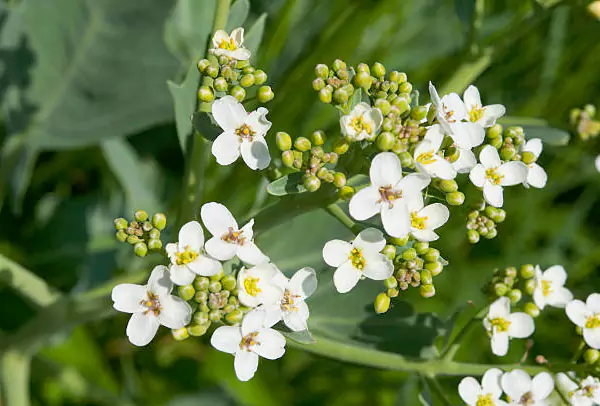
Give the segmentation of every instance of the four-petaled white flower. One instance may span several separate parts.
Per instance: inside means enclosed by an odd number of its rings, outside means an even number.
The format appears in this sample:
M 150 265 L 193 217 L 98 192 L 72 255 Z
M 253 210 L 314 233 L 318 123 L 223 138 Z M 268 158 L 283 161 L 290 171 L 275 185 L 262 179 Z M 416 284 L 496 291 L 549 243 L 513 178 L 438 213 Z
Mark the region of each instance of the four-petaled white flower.
M 449 211 L 447 207 L 440 203 L 434 203 L 424 207 L 423 197 L 419 195 L 419 197 L 409 201 L 409 208 L 411 223 L 411 229 L 410 234 L 419 241 L 428 242 L 437 240 L 439 237 L 434 230 L 447 222 L 449 218 Z
M 464 104 L 459 95 L 455 93 L 447 94 L 440 98 L 434 85 L 429 81 L 429 89 L 431 100 L 436 110 L 436 117 L 438 122 L 442 127 L 446 133 L 453 133 L 453 124 L 458 123 L 467 118 L 467 112 Z
M 113 307 L 120 312 L 133 313 L 126 329 L 126 333 L 131 343 L 137 346 L 145 346 L 153 339 L 160 325 L 173 329 L 181 329 L 191 321 L 192 309 L 185 301 L 178 297 L 170 295 L 173 287 L 167 267 L 160 265 L 154 268 L 149 278 L 147 285 L 125 284 L 119 284 L 113 288 L 112 293 Z
M 505 114 L 506 110 L 504 106 L 500 104 L 496 104 L 485 106 L 482 105 L 480 94 L 476 86 L 470 85 L 465 91 L 463 97 L 467 113 L 467 119 L 472 122 L 480 125 L 484 128 L 493 126 L 499 118 Z
M 383 121 L 382 113 L 380 109 L 371 107 L 367 103 L 361 102 L 354 107 L 350 114 L 342 116 L 340 119 L 341 132 L 349 141 L 374 140 L 377 132 L 381 126 Z
M 257 265 L 270 260 L 265 254 L 263 254 L 253 241 L 253 228 L 254 220 L 252 219 L 240 229 L 235 219 L 229 210 L 222 204 L 214 202 L 210 202 L 203 205 L 201 209 L 201 217 L 205 226 L 213 236 L 213 237 L 206 242 L 205 249 L 209 255 L 219 260 L 223 261 L 231 259 L 237 255 L 241 261 L 251 265 Z
M 500 384 L 500 380 L 503 372 L 495 367 L 486 371 L 482 378 L 481 385 L 474 377 L 466 377 L 461 380 L 458 388 L 459 394 L 463 401 L 469 406 L 478 406 L 482 405 L 489 406 L 505 406 L 508 404 L 501 400 L 502 390 Z
M 203 252 L 204 238 L 202 227 L 197 221 L 192 221 L 187 223 L 180 229 L 177 243 L 169 243 L 165 248 L 171 262 L 170 271 L 171 281 L 177 285 L 188 285 L 192 283 L 196 275 L 207 276 L 217 275 L 221 271 L 222 267 L 220 262 L 208 256 Z
M 260 310 L 253 310 L 245 315 L 240 326 L 223 326 L 216 329 L 211 338 L 211 345 L 218 350 L 235 355 L 234 368 L 238 379 L 242 381 L 247 381 L 253 377 L 258 367 L 259 356 L 271 360 L 281 358 L 285 352 L 285 347 L 286 341 L 283 335 L 265 323 L 265 312 Z
M 510 405 L 546 406 L 550 404 L 546 401 L 554 389 L 554 382 L 552 376 L 546 372 L 539 373 L 532 378 L 526 372 L 517 369 L 504 374 L 501 379 L 501 385 L 503 390 L 510 399 Z
M 234 162 L 241 156 L 248 167 L 254 170 L 266 168 L 270 163 L 270 156 L 265 138 L 266 134 L 271 127 L 271 122 L 266 119 L 267 109 L 262 107 L 248 114 L 243 105 L 232 96 L 227 95 L 213 102 L 212 109 L 213 118 L 223 131 L 214 141 L 212 145 L 212 153 L 220 165 L 228 165 Z
M 370 174 L 371 184 L 357 192 L 352 198 L 349 204 L 350 215 L 357 220 L 366 220 L 381 212 L 381 220 L 386 233 L 393 237 L 403 238 L 410 232 L 411 224 L 407 201 L 412 199 L 419 198 L 422 190 L 430 183 L 430 177 L 420 174 L 410 174 L 403 178 L 400 160 L 393 152 L 381 152 L 371 161 Z
M 309 297 L 315 292 L 317 285 L 317 280 L 314 268 L 306 267 L 298 270 L 289 280 L 284 274 L 280 272 L 272 279 L 272 283 L 279 288 L 283 292 L 278 301 L 270 305 L 262 305 L 259 309 L 263 309 L 267 312 L 266 325 L 273 325 L 282 320 L 289 329 L 293 331 L 302 331 L 307 329 L 307 322 L 309 315 L 309 309 L 304 300 Z
M 483 194 L 486 201 L 491 205 L 497 207 L 502 207 L 503 203 L 503 187 L 515 185 L 522 183 L 527 178 L 528 168 L 522 161 L 513 161 L 502 163 L 496 149 L 490 145 L 486 145 L 482 150 L 480 154 L 480 164 L 477 164 L 471 171 L 469 176 L 473 184 L 478 187 L 483 188 Z
M 457 173 L 452 164 L 438 154 L 444 137 L 441 126 L 435 125 L 429 128 L 423 140 L 415 147 L 414 154 L 414 159 L 417 169 L 421 172 L 433 177 L 448 180 L 454 179 Z
M 224 30 L 216 31 L 212 39 L 213 46 L 209 52 L 214 55 L 219 56 L 226 56 L 233 59 L 240 60 L 246 60 L 250 59 L 251 53 L 249 50 L 243 47 L 244 37 L 244 29 L 240 27 L 233 30 L 229 36 Z
M 533 318 L 529 315 L 522 312 L 510 313 L 510 300 L 506 297 L 500 297 L 491 304 L 487 315 L 483 322 L 485 328 L 491 336 L 491 344 L 492 352 L 498 356 L 503 356 L 507 354 L 509 345 L 510 338 L 525 338 L 529 336 L 533 333 L 535 328 Z
M 579 385 L 575 382 L 565 373 L 558 373 L 556 377 L 557 381 L 557 385 L 564 393 L 565 391 L 571 406 L 591 406 L 600 404 L 600 379 L 590 376 L 589 376 L 582 380 Z
M 333 278 L 336 289 L 341 293 L 345 293 L 351 290 L 358 282 L 363 277 L 375 280 L 384 280 L 391 276 L 394 268 L 391 260 L 380 253 L 386 245 L 386 241 L 382 232 L 374 228 L 369 228 L 360 232 L 352 242 L 348 242 L 340 240 L 332 240 L 326 243 L 323 249 L 323 257 L 326 263 L 331 266 L 337 268 Z
M 582 328 L 583 332 L 583 337 L 587 345 L 595 349 L 600 349 L 600 294 L 594 293 L 589 295 L 585 303 L 580 300 L 574 300 L 566 305 L 566 314 L 573 323 Z
M 541 188 L 545 187 L 547 180 L 547 175 L 544 169 L 538 164 L 538 163 L 534 162 L 526 165 L 528 169 L 527 177 L 524 182 L 524 186 L 528 187 L 532 186 L 536 188 Z M 536 138 L 528 140 L 522 148 L 522 152 L 529 152 L 534 155 L 536 159 L 539 158 L 543 148 L 542 139 Z
M 237 279 L 238 293 L 238 298 L 243 305 L 250 307 L 256 307 L 262 304 L 271 305 L 279 302 L 284 291 L 273 283 L 273 278 L 281 272 L 274 264 L 266 262 L 251 268 L 243 268 L 239 271 Z
M 547 305 L 560 308 L 564 308 L 567 304 L 573 300 L 573 295 L 568 289 L 564 287 L 567 278 L 567 274 L 564 268 L 560 265 L 555 265 L 542 272 L 539 266 L 536 265 L 534 279 L 535 287 L 533 293 L 533 297 L 535 304 L 541 311 Z

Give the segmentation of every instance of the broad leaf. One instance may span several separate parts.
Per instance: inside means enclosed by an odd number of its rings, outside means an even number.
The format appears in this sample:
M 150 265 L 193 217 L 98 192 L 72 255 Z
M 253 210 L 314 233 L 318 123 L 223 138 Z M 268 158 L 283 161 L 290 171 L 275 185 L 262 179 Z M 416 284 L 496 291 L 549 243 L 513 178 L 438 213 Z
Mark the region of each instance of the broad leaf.
M 174 104 L 176 129 L 181 148 L 185 152 L 187 147 L 189 138 L 192 133 L 193 128 L 192 121 L 192 116 L 196 109 L 197 101 L 197 91 L 200 78 L 200 74 L 196 67 L 196 63 L 192 63 L 182 83 L 177 84 L 169 80 L 167 82 Z
M 286 195 L 307 192 L 303 184 L 303 174 L 299 172 L 295 172 L 284 176 L 272 182 L 267 186 L 267 190 L 269 194 L 276 196 L 282 196 Z
M 242 27 L 248 15 L 250 9 L 250 5 L 248 0 L 236 0 L 230 8 L 226 27 L 226 31 L 229 33 L 233 30 L 239 27 Z
M 565 131 L 550 127 L 544 126 L 534 126 L 524 125 L 523 128 L 525 133 L 526 139 L 539 138 L 546 144 L 558 146 L 562 146 L 567 145 L 570 139 L 570 134 Z
M 263 13 L 255 22 L 250 28 L 245 36 L 244 41 L 244 46 L 251 51 L 252 55 L 256 54 L 258 50 L 264 34 L 266 20 L 267 14 Z

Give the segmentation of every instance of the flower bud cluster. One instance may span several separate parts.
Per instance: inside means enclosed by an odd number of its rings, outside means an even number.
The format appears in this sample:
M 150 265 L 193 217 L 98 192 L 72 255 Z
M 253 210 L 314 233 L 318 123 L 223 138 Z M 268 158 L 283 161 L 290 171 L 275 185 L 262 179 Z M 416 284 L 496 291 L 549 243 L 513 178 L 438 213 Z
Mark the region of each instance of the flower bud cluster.
M 331 66 L 320 64 L 315 67 L 315 71 L 316 77 L 313 81 L 313 89 L 318 92 L 319 98 L 323 103 L 331 104 L 342 107 L 347 106 L 355 91 L 355 86 L 351 83 L 352 79 L 355 75 L 355 70 L 351 66 L 349 69 L 344 61 L 336 59 Z
M 210 84 L 201 86 L 198 91 L 198 99 L 202 102 L 212 102 L 217 98 L 228 94 L 234 97 L 241 103 L 249 97 L 256 97 L 262 104 L 271 101 L 274 97 L 274 93 L 270 86 L 264 85 L 267 80 L 267 75 L 263 70 L 257 69 L 247 60 L 237 60 L 221 55 L 218 59 L 217 63 L 212 62 L 207 59 L 200 60 L 197 65 L 199 71 L 203 76 L 211 78 Z
M 128 221 L 124 218 L 118 218 L 114 220 L 114 224 L 117 231 L 115 236 L 119 241 L 128 243 L 134 247 L 134 251 L 137 256 L 143 257 L 151 250 L 156 251 L 162 249 L 162 242 L 160 236 L 161 232 L 166 226 L 166 216 L 161 213 L 156 213 L 150 218 L 144 210 L 137 210 L 134 214 L 134 220 Z
M 507 296 L 510 300 L 512 305 L 518 304 L 522 297 L 522 292 L 518 285 L 520 281 L 519 276 L 519 272 L 516 267 L 511 266 L 504 269 L 496 269 L 494 270 L 492 279 L 489 284 L 485 286 L 484 293 L 488 294 L 492 301 L 500 297 Z M 530 279 L 534 273 L 529 271 L 533 269 L 533 265 L 523 265 L 521 268 L 521 276 L 526 276 Z
M 584 141 L 597 137 L 600 133 L 600 121 L 594 119 L 596 115 L 596 110 L 595 106 L 588 104 L 581 109 L 577 108 L 571 110 L 570 117 L 571 125 L 575 127 L 576 132 L 580 138 Z
M 517 126 L 512 126 L 505 129 L 499 124 L 496 124 L 486 130 L 486 135 L 489 145 L 491 145 L 498 149 L 500 157 L 503 161 L 520 160 L 524 161 L 527 164 L 534 163 L 537 158 L 530 153 L 524 151 L 525 159 L 521 156 L 521 149 L 525 142 L 524 128 Z
M 497 235 L 496 225 L 504 221 L 507 213 L 502 209 L 487 205 L 483 202 L 479 208 L 470 212 L 467 217 L 468 221 L 466 225 L 468 242 L 475 244 L 483 237 L 487 239 L 494 239 Z

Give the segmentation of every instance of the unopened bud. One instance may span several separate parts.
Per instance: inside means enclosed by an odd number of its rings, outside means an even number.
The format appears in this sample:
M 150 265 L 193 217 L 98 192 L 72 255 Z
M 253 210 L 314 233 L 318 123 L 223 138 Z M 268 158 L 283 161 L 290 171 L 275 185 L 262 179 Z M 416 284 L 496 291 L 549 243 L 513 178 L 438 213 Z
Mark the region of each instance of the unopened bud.
M 524 151 L 521 155 L 521 159 L 525 164 L 529 165 L 535 162 L 536 162 L 537 158 L 535 154 L 532 152 L 528 151 Z
M 213 86 L 216 91 L 222 92 L 226 92 L 228 88 L 228 84 L 226 79 L 223 77 L 218 77 L 213 81 Z
M 355 190 L 352 186 L 346 185 L 339 189 L 338 194 L 339 198 L 343 200 L 348 200 L 355 194 Z
M 456 192 L 447 193 L 445 197 L 448 204 L 455 206 L 458 206 L 463 204 L 465 200 L 465 194 L 459 191 L 454 191 Z
M 420 293 L 420 295 L 424 298 L 429 298 L 434 296 L 436 292 L 435 293 L 435 289 L 434 285 L 430 284 L 422 284 L 419 289 Z
M 507 285 L 503 283 L 495 283 L 493 287 L 495 295 L 499 297 L 507 295 L 509 293 L 509 289 Z
M 148 218 L 148 214 L 143 210 L 137 210 L 134 215 L 136 221 L 141 222 L 143 222 L 147 220 Z
M 198 61 L 197 65 L 198 71 L 202 74 L 204 74 L 206 70 L 210 65 L 210 61 L 206 60 L 208 59 L 203 59 L 199 61 Z
M 390 102 L 388 100 L 384 99 L 377 99 L 374 104 L 374 108 L 375 107 L 381 110 L 382 114 L 385 116 L 390 113 L 391 106 Z
M 432 274 L 429 270 L 425 269 L 420 272 L 421 283 L 427 285 L 431 284 L 432 282 Z
M 196 292 L 194 296 L 194 299 L 197 303 L 206 304 L 208 300 L 208 294 L 207 290 L 196 290 Z
M 187 285 L 183 286 L 179 286 L 178 289 L 178 293 L 181 298 L 185 301 L 189 301 L 193 298 L 195 294 L 195 290 L 193 286 L 191 285 Z
M 487 129 L 486 135 L 488 139 L 497 139 L 501 137 L 503 129 L 501 125 L 499 124 L 495 124 Z
M 205 324 L 193 324 L 187 327 L 188 333 L 192 336 L 203 336 L 207 331 L 210 325 L 210 322 L 209 322 Z
M 156 251 L 161 249 L 163 245 L 161 240 L 159 239 L 149 239 L 148 242 L 148 249 L 153 250 L 151 251 Z
M 540 310 L 533 302 L 529 302 L 524 305 L 524 309 L 525 313 L 529 314 L 530 316 L 534 318 L 538 317 L 540 313 Z
M 413 247 L 419 255 L 424 255 L 429 249 L 429 244 L 428 242 L 416 241 L 413 245 Z
M 321 102 L 326 103 L 328 104 L 332 102 L 332 97 L 333 93 L 331 89 L 332 88 L 326 87 L 319 91 L 319 98 Z
M 522 296 L 522 292 L 518 289 L 513 289 L 508 293 L 507 297 L 508 296 L 511 302 L 511 304 L 515 305 L 516 304 L 521 300 Z
M 346 63 L 343 61 L 339 59 L 337 59 L 332 63 L 332 67 L 334 71 L 345 70 L 347 67 Z
M 428 262 L 437 262 L 440 256 L 440 251 L 434 248 L 429 248 L 423 257 L 424 260 Z
M 123 230 L 120 230 L 116 232 L 116 237 L 118 241 L 122 242 L 126 242 L 128 238 L 128 234 Z
M 372 78 L 368 72 L 360 71 L 354 76 L 353 81 L 356 86 L 367 90 L 371 88 L 372 84 Z
M 152 224 L 156 229 L 161 230 L 161 231 L 165 229 L 167 223 L 167 219 L 165 215 L 162 213 L 157 213 L 153 215 L 152 220 Z
M 335 90 L 333 94 L 333 98 L 337 103 L 341 104 L 345 104 L 348 100 L 350 96 L 346 89 L 342 88 L 339 88 Z
M 253 86 L 255 83 L 255 79 L 254 74 L 246 74 L 242 76 L 239 81 L 240 85 L 246 88 L 249 87 Z
M 390 277 L 384 280 L 384 284 L 387 289 L 394 289 L 398 286 L 398 282 L 397 279 L 393 276 Z
M 396 254 L 396 249 L 395 245 L 387 244 L 381 252 L 381 254 L 382 254 L 392 260 L 395 258 Z
M 532 295 L 536 287 L 536 282 L 534 279 L 530 279 L 525 281 L 525 291 L 528 295 Z
M 359 72 L 365 72 L 370 74 L 370 69 L 368 65 L 364 63 L 359 63 L 356 68 L 356 71 Z
M 590 348 L 585 351 L 583 355 L 584 361 L 588 364 L 592 365 L 597 363 L 600 357 L 600 353 L 599 351 L 595 349 Z
M 290 168 L 294 167 L 295 158 L 294 155 L 293 151 L 289 150 L 287 150 L 282 153 L 282 162 L 286 167 Z
M 134 251 L 136 255 L 140 257 L 144 257 L 147 255 L 148 249 L 147 244 L 143 242 L 139 242 L 134 245 Z
M 396 71 L 391 71 L 389 74 L 389 80 L 396 83 L 402 83 L 407 81 L 407 76 L 405 73 Z
M 386 70 L 384 66 L 381 63 L 377 62 L 371 66 L 371 72 L 373 76 L 377 78 L 381 78 L 385 76 Z
M 454 180 L 439 180 L 439 182 L 437 182 L 437 185 L 442 192 L 446 193 L 450 193 L 457 192 L 458 190 L 458 185 L 456 181 Z
M 318 190 L 321 186 L 321 182 L 317 176 L 313 175 L 308 175 L 310 176 L 305 176 L 304 179 L 303 183 L 306 190 L 310 192 L 314 192 Z
M 114 223 L 116 230 L 123 230 L 127 229 L 128 225 L 128 223 L 126 219 L 122 218 L 118 218 L 114 220 Z
M 379 293 L 376 298 L 374 302 L 374 309 L 377 314 L 382 314 L 388 311 L 390 306 L 390 301 L 391 303 L 390 297 L 385 293 Z
M 380 133 L 378 137 L 377 136 L 376 144 L 380 151 L 388 151 L 392 149 L 396 141 L 396 139 L 394 135 L 390 132 L 385 131 L 381 133 Z
M 214 99 L 214 93 L 212 89 L 208 86 L 201 86 L 198 90 L 198 99 L 202 102 L 207 102 L 205 103 L 212 102 Z
M 345 174 L 340 172 L 336 172 L 334 176 L 333 183 L 334 186 L 338 188 L 345 186 L 347 180 Z
M 340 138 L 336 140 L 335 141 L 333 145 L 333 151 L 338 154 L 341 155 L 345 154 L 348 150 L 350 145 L 348 140 L 345 138 Z
M 406 236 L 401 238 L 396 237 L 392 237 L 388 239 L 391 244 L 398 246 L 402 246 L 406 245 L 410 237 Z
M 535 267 L 531 264 L 526 264 L 521 266 L 520 270 L 520 274 L 522 278 L 526 279 L 530 279 L 534 277 L 535 275 Z
M 134 245 L 138 243 L 143 241 L 138 236 L 134 235 L 129 235 L 126 240 L 128 244 Z
M 417 257 L 417 253 L 415 249 L 413 248 L 406 248 L 402 253 L 402 258 L 407 261 L 409 261 L 414 259 Z
M 225 315 L 225 320 L 228 324 L 233 325 L 237 324 L 241 322 L 244 316 L 244 314 L 240 309 L 236 309 L 231 312 Z
M 323 79 L 327 79 L 329 74 L 329 69 L 327 65 L 323 64 L 317 64 L 315 68 L 315 75 Z
M 276 144 L 278 148 L 282 151 L 287 151 L 291 149 L 292 145 L 292 140 L 289 134 L 285 132 L 277 132 L 276 135 Z M 293 161 L 293 157 L 292 155 L 292 159 Z
M 413 167 L 414 163 L 412 155 L 408 152 L 401 152 L 398 156 L 401 162 L 401 166 L 404 168 L 405 167 Z
M 230 91 L 229 89 L 229 94 L 239 101 L 239 102 L 243 102 L 246 96 L 246 92 L 244 88 L 238 85 L 231 87 Z
M 255 84 L 257 85 L 261 85 L 266 82 L 267 78 L 267 74 L 262 70 L 257 70 L 253 73 Z
M 516 150 L 514 147 L 510 146 L 505 146 L 500 149 L 500 156 L 502 160 L 508 161 L 512 159 L 515 155 L 516 154 Z
M 491 139 L 490 139 L 488 143 L 492 146 L 497 149 L 499 149 L 501 148 L 503 144 L 503 140 L 502 137 L 497 138 Z
M 315 91 L 319 91 L 325 88 L 326 84 L 324 80 L 321 78 L 315 78 L 312 83 L 313 88 Z
M 314 131 L 311 135 L 311 140 L 313 144 L 317 146 L 321 146 L 325 143 L 326 139 L 326 137 L 325 132 L 321 130 L 316 130 L 318 131 Z
M 209 320 L 212 322 L 216 322 L 220 321 L 223 315 L 223 312 L 217 309 L 213 310 L 212 309 L 209 313 Z
M 177 341 L 182 341 L 188 338 L 189 338 L 189 334 L 187 328 L 185 327 L 175 330 L 172 330 L 172 334 L 173 338 Z
M 427 269 L 433 276 L 437 276 L 438 275 L 443 271 L 443 267 L 444 267 L 442 263 L 437 261 L 435 262 L 429 262 L 425 263 L 425 269 Z
M 298 151 L 305 152 L 311 149 L 311 143 L 309 139 L 305 137 L 297 137 L 294 142 L 294 146 Z

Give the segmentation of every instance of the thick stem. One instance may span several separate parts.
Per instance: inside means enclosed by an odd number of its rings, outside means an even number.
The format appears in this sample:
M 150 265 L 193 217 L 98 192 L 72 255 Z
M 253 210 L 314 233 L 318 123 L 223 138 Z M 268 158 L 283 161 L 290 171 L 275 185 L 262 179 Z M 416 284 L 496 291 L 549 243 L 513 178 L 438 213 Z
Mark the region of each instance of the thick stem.
M 456 335 L 452 341 L 448 345 L 443 353 L 441 357 L 444 360 L 452 360 L 460 347 L 462 341 L 475 323 L 476 322 L 481 320 L 487 311 L 488 307 L 486 306 L 475 314 L 463 327 Z
M 332 203 L 326 207 L 326 211 L 332 216 L 338 220 L 342 224 L 355 234 L 357 234 L 362 230 L 361 226 L 353 221 L 336 203 Z

